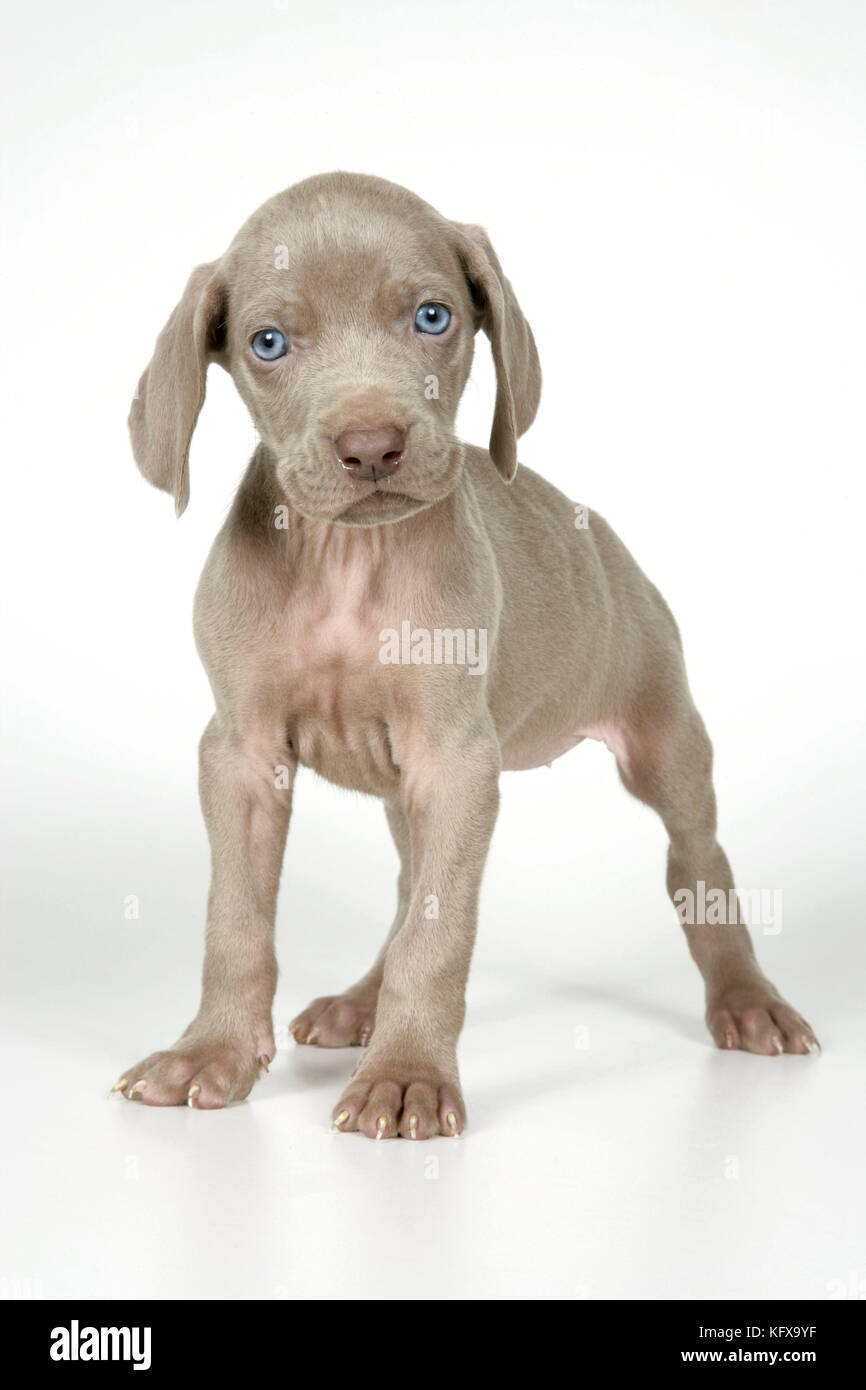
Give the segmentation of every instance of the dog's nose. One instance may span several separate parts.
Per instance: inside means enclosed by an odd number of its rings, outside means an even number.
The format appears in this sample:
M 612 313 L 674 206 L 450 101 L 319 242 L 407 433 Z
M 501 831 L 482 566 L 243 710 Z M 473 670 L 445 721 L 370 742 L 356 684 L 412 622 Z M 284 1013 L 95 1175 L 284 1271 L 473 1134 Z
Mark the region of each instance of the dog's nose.
M 335 441 L 336 454 L 345 470 L 358 479 L 375 481 L 380 478 L 389 476 L 397 470 L 402 462 L 405 445 L 405 432 L 395 425 L 371 428 L 356 428 L 343 431 Z

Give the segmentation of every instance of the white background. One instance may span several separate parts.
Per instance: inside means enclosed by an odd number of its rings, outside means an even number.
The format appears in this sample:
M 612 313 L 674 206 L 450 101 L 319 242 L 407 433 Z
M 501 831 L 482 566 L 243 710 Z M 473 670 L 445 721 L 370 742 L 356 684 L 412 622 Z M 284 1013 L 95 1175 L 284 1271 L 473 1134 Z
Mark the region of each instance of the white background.
M 368 1298 L 814 1296 L 866 1295 L 863 1196 L 862 530 L 864 445 L 866 16 L 856 0 L 651 0 L 397 3 L 84 3 L 21 7 L 6 25 L 3 291 L 6 853 L 0 1278 L 5 1295 Z M 217 256 L 260 201 L 306 175 L 342 166 L 404 182 L 449 216 L 486 225 L 536 333 L 546 380 L 539 420 L 522 442 L 522 460 L 607 517 L 670 602 L 681 624 L 694 693 L 715 741 L 722 838 L 742 886 L 783 890 L 784 930 L 757 942 L 766 970 L 819 1032 L 821 1060 L 716 1054 L 702 1025 L 703 993 L 663 888 L 665 837 L 653 814 L 625 794 L 604 748 L 586 744 L 549 770 L 508 776 L 487 873 L 462 1063 L 471 1127 L 462 1141 L 378 1144 L 328 1133 L 329 1111 L 358 1055 L 288 1048 L 248 1103 L 222 1113 L 158 1112 L 104 1096 L 125 1065 L 174 1039 L 196 1008 L 208 863 L 196 792 L 196 741 L 212 710 L 189 624 L 194 583 L 255 439 L 228 376 L 214 371 L 191 457 L 192 503 L 183 519 L 136 474 L 124 427 L 132 389 L 193 265 Z M 280 903 L 278 1025 L 316 994 L 342 989 L 367 967 L 392 914 L 396 862 L 380 806 L 306 776 L 300 778 Z M 459 423 L 468 440 L 486 442 L 493 396 L 488 350 L 482 339 Z M 124 900 L 139 896 L 140 920 L 125 920 Z

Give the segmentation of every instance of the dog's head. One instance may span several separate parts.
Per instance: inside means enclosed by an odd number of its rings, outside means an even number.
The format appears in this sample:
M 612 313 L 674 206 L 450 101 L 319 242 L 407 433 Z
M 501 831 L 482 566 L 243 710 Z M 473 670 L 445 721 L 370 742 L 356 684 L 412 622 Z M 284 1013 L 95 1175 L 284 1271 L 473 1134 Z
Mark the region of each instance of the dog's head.
M 516 440 L 535 417 L 540 393 L 540 369 L 532 334 L 484 231 L 448 221 L 409 191 L 377 178 L 341 173 L 311 178 L 270 200 L 245 224 L 221 260 L 195 269 L 179 303 L 164 328 L 133 400 L 130 427 L 135 458 L 146 479 L 174 495 L 179 514 L 188 501 L 188 456 L 191 437 L 204 397 L 207 365 L 214 360 L 229 370 L 275 463 L 277 479 L 291 505 L 303 516 L 359 526 L 394 521 L 446 497 L 459 479 L 463 452 L 453 433 L 457 407 L 470 370 L 475 333 L 483 327 L 491 342 L 498 383 L 489 452 L 507 482 L 517 469 Z

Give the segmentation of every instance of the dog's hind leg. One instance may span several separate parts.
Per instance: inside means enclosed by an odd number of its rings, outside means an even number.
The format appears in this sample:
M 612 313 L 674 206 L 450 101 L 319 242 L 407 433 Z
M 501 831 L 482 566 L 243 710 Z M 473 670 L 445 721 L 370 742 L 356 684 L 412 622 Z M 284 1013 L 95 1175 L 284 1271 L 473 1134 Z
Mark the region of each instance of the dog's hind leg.
M 411 895 L 411 847 L 409 823 L 399 801 L 385 801 L 386 816 L 400 859 L 396 913 L 387 937 L 370 970 L 357 982 L 340 995 L 316 998 L 290 1025 L 290 1031 L 298 1043 L 334 1048 L 357 1045 L 366 1046 L 373 1033 L 377 997 L 382 979 L 387 948 L 406 916 Z
M 716 801 L 712 778 L 712 746 L 683 679 L 670 696 L 639 702 L 652 711 L 650 718 L 638 711 L 633 718 L 617 722 L 609 741 L 616 755 L 622 781 L 629 791 L 660 814 L 670 838 L 666 884 L 685 930 L 689 948 L 706 984 L 707 1024 L 717 1046 L 768 1055 L 819 1051 L 813 1029 L 786 1003 L 760 969 L 736 893 L 730 864 L 716 837 Z

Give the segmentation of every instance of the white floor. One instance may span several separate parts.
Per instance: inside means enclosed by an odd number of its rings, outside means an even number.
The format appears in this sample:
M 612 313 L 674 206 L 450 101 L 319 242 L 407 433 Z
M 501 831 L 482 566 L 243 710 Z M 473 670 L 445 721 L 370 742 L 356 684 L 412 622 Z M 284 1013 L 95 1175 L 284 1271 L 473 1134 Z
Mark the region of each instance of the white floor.
M 135 804 L 135 779 L 125 785 L 123 814 L 89 823 L 86 811 L 55 803 L 52 872 L 42 867 L 43 848 L 22 817 L 10 889 L 10 937 L 3 1035 L 2 1286 L 6 1296 L 405 1299 L 661 1297 L 847 1297 L 866 1293 L 862 1185 L 864 1064 L 857 977 L 836 948 L 849 908 L 838 899 L 828 927 L 816 909 L 807 862 L 790 855 L 792 825 L 783 819 L 749 855 L 787 862 L 785 931 L 758 941 L 765 967 L 818 1029 L 823 1057 L 765 1059 L 714 1052 L 702 1027 L 700 986 L 662 890 L 663 837 L 651 815 L 624 795 L 602 750 L 590 749 L 543 773 L 507 779 L 488 877 L 461 1064 L 472 1126 L 461 1140 L 372 1142 L 329 1132 L 328 1114 L 357 1054 L 286 1047 L 249 1102 L 221 1113 L 154 1111 L 105 1096 L 115 1077 L 135 1058 L 172 1040 L 194 1010 L 207 865 L 191 785 L 177 805 Z M 389 916 L 393 859 L 379 807 L 308 780 L 300 789 L 280 911 L 281 982 L 275 1015 L 282 1024 L 312 995 L 348 983 L 364 967 Z M 573 827 L 543 817 L 554 784 L 560 801 L 576 794 Z M 123 904 L 133 890 L 140 896 L 140 919 L 126 921 Z

